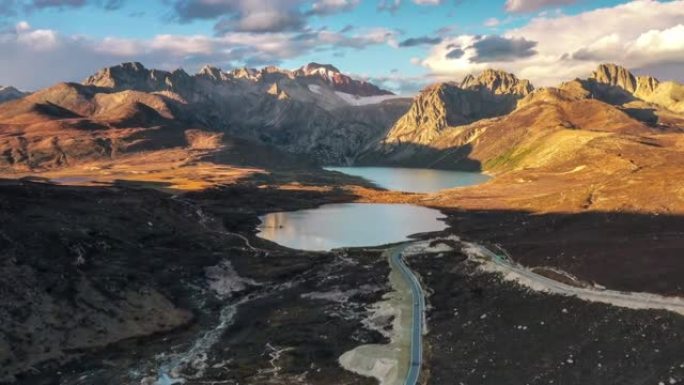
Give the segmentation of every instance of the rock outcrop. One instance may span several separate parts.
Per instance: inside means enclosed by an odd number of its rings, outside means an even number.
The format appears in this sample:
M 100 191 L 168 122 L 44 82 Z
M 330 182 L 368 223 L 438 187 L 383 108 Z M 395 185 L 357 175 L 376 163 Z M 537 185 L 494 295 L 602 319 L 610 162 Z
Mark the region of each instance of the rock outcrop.
M 112 89 L 117 91 L 126 90 L 134 90 L 147 92 L 160 91 L 170 89 L 178 85 L 180 79 L 187 79 L 188 75 L 182 70 L 178 70 L 172 73 L 170 72 L 145 68 L 141 63 L 133 62 L 106 68 L 87 78 L 83 83 L 84 85 Z
M 662 82 L 651 76 L 636 76 L 624 67 L 613 64 L 601 64 L 586 82 L 587 88 L 593 91 L 598 98 L 612 104 L 624 104 L 640 100 L 679 113 L 684 112 L 684 85 L 672 81 Z
M 630 93 L 635 93 L 638 87 L 637 78 L 625 68 L 614 64 L 601 64 L 592 74 L 590 78 L 598 83 L 618 87 Z
M 532 92 L 534 88 L 528 80 L 524 79 L 518 79 L 515 75 L 499 70 L 487 69 L 478 76 L 468 75 L 462 80 L 460 87 L 464 89 L 478 90 L 483 89 L 487 92 L 496 95 L 514 95 L 525 96 Z
M 529 81 L 518 79 L 515 75 L 496 70 L 486 70 L 476 77 L 469 74 L 460 84 L 454 83 L 441 83 L 433 85 L 423 90 L 415 100 L 410 110 L 394 125 L 385 138 L 383 145 L 403 144 L 418 145 L 426 145 L 436 138 L 442 131 L 450 127 L 468 124 L 478 120 L 507 114 L 514 110 L 518 100 L 532 92 L 533 88 Z

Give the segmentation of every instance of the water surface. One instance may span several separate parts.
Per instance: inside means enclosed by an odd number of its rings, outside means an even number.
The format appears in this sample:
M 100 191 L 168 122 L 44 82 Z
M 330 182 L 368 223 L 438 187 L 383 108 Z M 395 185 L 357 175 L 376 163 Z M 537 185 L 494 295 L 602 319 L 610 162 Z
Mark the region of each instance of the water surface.
M 437 210 L 406 204 L 378 204 L 348 203 L 346 204 L 330 204 L 314 209 L 286 212 L 272 213 L 261 217 L 262 225 L 258 228 L 260 237 L 294 249 L 324 251 L 342 247 L 352 247 L 375 246 L 407 240 L 409 235 L 425 232 L 440 231 L 447 227 L 443 221 L 439 220 L 443 215 Z
M 326 170 L 341 172 L 350 175 L 362 177 L 374 183 L 378 186 L 386 189 L 406 192 L 427 193 L 431 193 L 450 188 L 468 186 L 483 183 L 487 181 L 489 177 L 483 174 L 476 172 L 469 172 L 427 169 L 402 168 L 382 167 L 325 167 Z
M 91 177 L 83 176 L 62 176 L 64 177 L 51 178 L 50 181 L 57 184 L 64 184 L 68 185 L 73 184 L 81 184 L 93 181 Z

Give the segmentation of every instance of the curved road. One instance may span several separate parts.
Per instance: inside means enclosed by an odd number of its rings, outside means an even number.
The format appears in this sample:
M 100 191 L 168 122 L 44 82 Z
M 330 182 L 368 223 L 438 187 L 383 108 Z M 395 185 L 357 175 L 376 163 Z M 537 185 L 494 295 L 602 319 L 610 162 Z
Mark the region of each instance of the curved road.
M 410 362 L 408 372 L 403 385 L 416 385 L 419 377 L 422 363 L 422 345 L 423 317 L 425 306 L 424 294 L 417 278 L 411 270 L 407 266 L 402 258 L 402 253 L 409 244 L 404 244 L 390 250 L 390 261 L 391 265 L 399 270 L 411 289 L 412 299 L 412 321 L 410 350 Z
M 610 304 L 618 306 L 639 309 L 663 309 L 684 315 L 684 298 L 668 297 L 645 293 L 634 293 L 592 288 L 581 288 L 562 283 L 535 273 L 496 253 L 481 245 L 470 244 L 492 263 L 505 272 L 514 273 L 544 288 L 547 292 L 574 296 L 585 300 Z M 422 364 L 422 340 L 425 304 L 424 294 L 419 281 L 415 275 L 405 263 L 401 256 L 409 243 L 390 249 L 389 259 L 392 267 L 398 269 L 411 289 L 412 299 L 412 319 L 410 351 L 410 362 L 404 385 L 417 385 Z
M 484 257 L 497 267 L 507 273 L 514 273 L 550 293 L 573 296 L 587 301 L 598 302 L 634 309 L 657 309 L 666 310 L 684 315 L 684 298 L 676 297 L 668 297 L 656 294 L 632 292 L 626 292 L 588 287 L 576 287 L 554 280 L 533 272 L 501 255 L 496 253 L 481 245 L 470 243 L 469 245 L 474 248 Z

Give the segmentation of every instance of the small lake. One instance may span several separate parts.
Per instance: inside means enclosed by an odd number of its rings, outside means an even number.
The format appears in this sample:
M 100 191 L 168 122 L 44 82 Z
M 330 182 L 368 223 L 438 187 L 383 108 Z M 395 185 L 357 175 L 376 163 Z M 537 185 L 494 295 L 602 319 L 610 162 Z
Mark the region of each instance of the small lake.
M 448 226 L 441 220 L 442 214 L 437 210 L 406 204 L 378 204 L 348 203 L 346 204 L 330 204 L 314 209 L 287 212 L 271 213 L 260 218 L 263 222 L 259 229 L 258 236 L 287 247 L 304 250 L 325 251 L 342 247 L 352 247 L 375 246 L 407 240 L 409 235 L 425 232 L 440 231 Z
M 479 184 L 486 182 L 490 177 L 481 173 L 441 170 L 385 167 L 326 167 L 325 169 L 331 171 L 337 171 L 350 175 L 362 177 L 374 183 L 378 186 L 390 190 L 420 193 L 431 193 L 450 188 L 467 186 Z

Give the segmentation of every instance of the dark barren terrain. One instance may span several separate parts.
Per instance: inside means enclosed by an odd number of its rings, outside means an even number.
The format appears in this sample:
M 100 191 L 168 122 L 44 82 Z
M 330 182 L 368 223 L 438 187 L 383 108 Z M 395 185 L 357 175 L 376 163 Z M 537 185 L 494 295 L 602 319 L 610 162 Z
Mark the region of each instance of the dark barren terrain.
M 496 275 L 479 272 L 458 252 L 439 255 L 427 254 L 411 259 L 411 264 L 430 290 L 427 320 L 430 330 L 427 337 L 429 347 L 426 384 L 498 384 L 505 383 L 528 384 L 575 384 L 584 383 L 607 384 L 655 384 L 681 378 L 684 374 L 683 317 L 664 311 L 638 311 L 585 302 L 577 299 L 534 292 L 500 280 Z
M 268 210 L 301 208 L 337 200 L 316 192 L 285 192 L 245 187 L 228 188 L 181 199 L 150 189 L 130 187 L 69 187 L 27 182 L 3 181 L 1 193 L 3 270 L 13 278 L 2 281 L 3 377 L 20 372 L 16 379 L 26 384 L 80 383 L 139 383 L 149 376 L 155 378 L 165 360 L 164 355 L 188 353 L 184 375 L 200 375 L 203 380 L 232 378 L 236 383 L 290 383 L 306 378 L 307 383 L 369 383 L 339 368 L 337 357 L 357 344 L 382 340 L 379 334 L 359 327 L 365 304 L 375 302 L 387 289 L 387 266 L 377 252 L 325 253 L 298 252 L 257 241 L 251 234 L 259 214 Z M 192 351 L 193 344 L 208 330 L 215 329 L 234 305 L 237 313 L 227 326 L 232 333 L 216 335 L 216 340 L 200 343 L 201 350 Z M 329 303 L 309 293 L 343 292 L 350 302 Z M 224 288 L 221 280 L 231 281 L 236 272 L 246 283 Z M 285 348 L 281 360 L 272 360 L 272 353 Z M 224 203 L 216 213 L 211 209 L 218 198 Z M 248 245 L 241 234 L 250 238 Z

